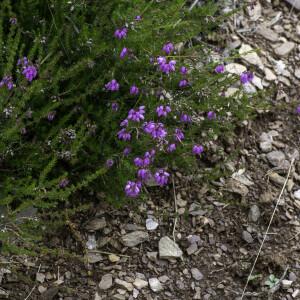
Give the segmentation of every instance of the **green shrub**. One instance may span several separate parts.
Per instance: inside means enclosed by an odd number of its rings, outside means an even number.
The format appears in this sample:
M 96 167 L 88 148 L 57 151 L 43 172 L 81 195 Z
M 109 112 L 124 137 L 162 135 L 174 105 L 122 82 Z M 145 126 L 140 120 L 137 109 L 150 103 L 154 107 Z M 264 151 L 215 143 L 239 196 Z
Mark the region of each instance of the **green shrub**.
M 14 83 L 14 87 L 9 89 L 6 82 L 0 90 L 1 120 L 0 146 L 1 172 L 0 205 L 6 206 L 11 216 L 32 206 L 54 214 L 56 208 L 62 209 L 67 201 L 69 208 L 78 206 L 78 193 L 91 191 L 116 204 L 123 202 L 125 198 L 124 188 L 128 180 L 135 180 L 137 170 L 133 162 L 134 158 L 143 156 L 146 151 L 156 149 L 156 154 L 150 168 L 153 172 L 160 168 L 170 171 L 174 164 L 184 167 L 196 166 L 197 160 L 192 152 L 193 145 L 199 143 L 203 144 L 205 156 L 206 143 L 216 136 L 232 131 L 235 120 L 243 120 L 251 111 L 248 98 L 241 89 L 233 96 L 224 98 L 224 93 L 230 85 L 239 80 L 236 76 L 215 73 L 214 68 L 219 63 L 210 59 L 214 48 L 207 43 L 206 38 L 210 32 L 217 32 L 219 24 L 227 17 L 218 15 L 218 6 L 212 2 L 189 11 L 185 0 L 153 1 L 140 0 L 132 1 L 64 1 L 3 0 L 0 9 L 0 33 L 1 49 L 0 53 L 1 77 Z M 168 132 L 167 140 L 171 143 L 175 127 L 184 131 L 185 137 L 182 142 L 178 142 L 176 151 L 167 154 L 166 141 L 156 141 L 143 132 L 141 124 L 131 122 L 129 126 L 133 139 L 127 143 L 117 138 L 121 121 L 127 117 L 128 111 L 142 105 L 146 107 L 145 121 L 161 119 Z M 167 60 L 176 60 L 176 71 L 167 75 L 160 71 L 156 58 L 163 55 L 162 46 L 170 41 L 177 49 L 166 56 Z M 24 75 L 24 61 L 17 61 L 27 56 L 30 65 L 37 69 L 38 75 L 30 83 Z M 156 112 L 158 105 L 169 105 L 172 111 L 167 118 L 158 118 Z M 119 91 L 109 92 L 104 86 L 114 78 L 120 85 Z M 126 39 L 114 38 L 115 29 L 124 27 L 128 30 Z M 191 115 L 193 122 L 185 125 L 179 120 L 182 113 Z M 132 95 L 128 92 L 134 83 L 140 89 L 139 95 Z M 178 84 L 185 77 L 190 85 L 179 89 Z M 130 144 L 132 152 L 124 158 L 123 149 Z M 186 66 L 189 71 L 185 76 L 179 73 L 180 66 Z M 124 47 L 128 48 L 127 54 L 122 60 L 119 55 Z M 215 119 L 208 119 L 207 114 L 210 110 L 217 114 Z M 118 103 L 118 110 L 114 111 L 111 107 L 113 103 Z M 108 159 L 112 160 L 114 166 L 108 167 Z M 134 20 L 137 15 L 141 16 L 142 20 Z

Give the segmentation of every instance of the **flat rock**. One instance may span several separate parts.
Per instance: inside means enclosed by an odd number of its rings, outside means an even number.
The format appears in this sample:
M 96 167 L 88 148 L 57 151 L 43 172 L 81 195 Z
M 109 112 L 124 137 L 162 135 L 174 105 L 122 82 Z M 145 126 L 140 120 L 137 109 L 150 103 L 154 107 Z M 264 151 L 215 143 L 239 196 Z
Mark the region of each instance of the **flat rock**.
M 181 257 L 183 253 L 182 251 L 176 243 L 168 237 L 166 236 L 165 236 L 161 238 L 159 242 L 159 254 L 160 258 L 177 258 Z
M 244 66 L 240 64 L 236 63 L 230 63 L 225 66 L 225 69 L 228 73 L 233 74 L 240 75 L 248 69 Z
M 272 165 L 276 167 L 282 166 L 284 161 L 285 161 L 285 155 L 282 151 L 274 150 L 276 151 L 269 152 L 266 157 L 271 164 Z
M 159 225 L 157 221 L 153 220 L 152 218 L 148 218 L 146 221 L 146 226 L 147 230 L 152 231 L 156 229 Z
M 88 223 L 85 227 L 88 231 L 95 231 L 100 230 L 106 227 L 106 221 L 104 217 L 102 218 L 97 218 L 93 219 L 90 221 Z
M 277 33 L 269 28 L 268 28 L 265 26 L 262 25 L 258 27 L 256 31 L 257 33 L 269 41 L 274 42 L 278 41 L 279 37 Z
M 265 73 L 265 79 L 268 81 L 273 81 L 277 79 L 276 75 L 272 72 L 273 71 L 268 68 L 266 68 L 264 69 Z
M 154 292 L 158 292 L 163 290 L 163 287 L 160 281 L 156 278 L 150 278 L 149 280 L 149 284 L 152 291 Z
M 295 47 L 295 43 L 293 42 L 286 42 L 279 46 L 280 47 L 275 48 L 275 53 L 279 56 L 284 57 L 288 55 L 294 48 Z
M 300 0 L 284 0 L 293 6 L 295 8 L 299 10 L 300 10 Z
M 107 274 L 103 275 L 99 284 L 99 288 L 102 290 L 106 290 L 112 287 L 113 282 L 113 278 L 111 274 Z
M 203 275 L 200 271 L 200 270 L 196 268 L 192 268 L 191 270 L 192 276 L 195 280 L 199 281 L 203 279 L 204 276 Z
M 148 240 L 149 238 L 149 236 L 147 232 L 143 231 L 136 231 L 132 232 L 122 236 L 121 239 L 122 243 L 127 247 L 134 247 Z
M 116 277 L 115 282 L 116 284 L 124 288 L 128 291 L 130 292 L 133 291 L 134 288 L 132 283 L 127 282 L 123 280 L 121 280 L 117 278 Z
M 142 279 L 138 278 L 137 277 L 133 283 L 134 287 L 138 289 L 142 289 L 148 286 L 148 282 Z
M 261 59 L 255 51 L 250 45 L 246 44 L 242 44 L 241 48 L 239 50 L 239 54 L 240 54 L 242 59 L 244 59 L 247 63 L 258 66 L 259 67 L 263 69 L 264 67 Z
M 226 187 L 228 191 L 238 194 L 244 197 L 245 196 L 248 194 L 249 190 L 245 185 L 238 181 L 234 179 L 231 178 L 227 180 L 227 182 Z

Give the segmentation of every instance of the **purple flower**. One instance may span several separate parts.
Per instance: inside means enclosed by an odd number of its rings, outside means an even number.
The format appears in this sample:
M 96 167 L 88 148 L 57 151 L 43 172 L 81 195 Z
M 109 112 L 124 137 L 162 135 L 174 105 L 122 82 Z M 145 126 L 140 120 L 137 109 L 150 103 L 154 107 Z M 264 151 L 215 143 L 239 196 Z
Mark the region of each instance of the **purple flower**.
M 141 190 L 141 182 L 128 181 L 125 187 L 125 190 L 126 196 L 134 198 L 136 197 L 140 194 Z
M 181 122 L 186 123 L 190 123 L 191 121 L 191 117 L 187 114 L 183 114 L 185 113 L 181 114 L 180 119 Z
M 0 83 L 0 88 L 5 85 L 9 91 L 10 90 L 13 88 L 13 84 L 12 77 L 10 76 L 7 76 L 3 77 L 3 78 Z
M 170 153 L 175 151 L 176 149 L 176 145 L 177 144 L 173 143 L 169 145 L 168 144 L 167 151 L 168 152 Z
M 130 94 L 133 95 L 138 95 L 139 93 L 139 88 L 137 86 L 133 85 L 130 87 Z
M 198 155 L 199 155 L 204 152 L 204 149 L 202 145 L 194 145 L 192 150 L 193 154 Z
M 32 65 L 29 65 L 25 67 L 22 73 L 26 78 L 30 83 L 37 75 L 37 71 L 36 67 Z
M 62 179 L 59 183 L 59 187 L 61 188 L 65 188 L 69 183 L 69 180 L 66 178 Z
M 125 128 L 121 129 L 117 134 L 118 138 L 121 140 L 126 141 L 130 141 L 131 139 L 131 134 L 128 132 L 127 132 Z
M 300 104 L 298 107 L 297 105 L 296 112 L 298 114 L 300 114 Z
M 167 61 L 165 57 L 160 56 L 157 58 L 157 62 L 160 66 L 162 64 L 166 64 L 166 60 Z
M 224 73 L 225 72 L 225 68 L 223 64 L 219 64 L 221 65 L 217 65 L 215 68 L 215 72 L 218 73 Z
M 106 162 L 106 166 L 107 168 L 111 168 L 113 166 L 114 162 L 112 159 L 108 159 Z
M 124 47 L 121 52 L 120 54 L 120 58 L 123 59 L 128 53 L 128 49 L 125 47 Z
M 53 121 L 56 115 L 56 111 L 50 111 L 47 116 L 48 121 L 51 121 L 49 122 Z
M 184 79 L 183 79 L 179 82 L 179 87 L 182 88 L 186 87 L 186 85 L 187 87 L 189 83 L 188 80 Z
M 124 119 L 120 124 L 121 127 L 127 127 L 128 125 L 128 120 L 126 119 Z
M 161 57 L 161 56 L 157 58 L 157 62 L 159 65 L 160 70 L 164 73 L 169 74 L 170 72 L 174 72 L 175 70 L 176 61 L 174 60 L 169 61 L 169 63 L 167 63 L 167 61 L 165 57 Z
M 187 70 L 188 71 L 186 67 L 184 66 L 183 65 L 180 69 L 180 73 L 183 75 L 187 74 Z
M 28 66 L 29 62 L 27 57 L 24 57 L 20 59 L 19 58 L 17 63 L 18 67 L 20 65 L 22 65 L 22 67 L 24 67 Z
M 254 77 L 253 73 L 249 71 L 245 71 L 247 72 L 243 72 L 240 76 L 240 80 L 242 84 L 246 84 L 252 81 Z
M 110 91 L 118 91 L 119 89 L 119 83 L 114 79 L 112 80 L 105 85 L 105 88 Z
M 207 118 L 210 120 L 212 120 L 216 118 L 216 113 L 212 111 L 209 111 L 207 114 Z
M 167 55 L 171 53 L 174 49 L 174 45 L 170 42 L 169 42 L 165 44 L 162 49 Z
M 175 130 L 174 136 L 175 140 L 181 142 L 184 138 L 184 134 L 181 129 L 177 128 Z
M 170 174 L 165 171 L 162 169 L 158 170 L 154 175 L 154 178 L 157 184 L 161 186 L 163 186 L 167 184 L 168 183 L 168 179 L 170 175 Z
M 123 154 L 124 156 L 128 156 L 130 154 L 131 150 L 131 148 L 130 147 L 126 147 L 125 149 L 124 147 Z
M 176 61 L 175 60 L 171 60 L 169 63 L 170 71 L 173 71 L 174 73 L 175 69 Z
M 170 106 L 166 105 L 168 106 L 160 106 L 156 108 L 156 112 L 158 116 L 159 117 L 163 117 L 161 116 L 165 117 L 167 116 L 167 114 L 171 112 L 171 110 Z
M 137 177 L 141 180 L 144 181 L 148 180 L 151 175 L 150 171 L 147 169 L 139 169 L 137 173 Z
M 118 103 L 114 102 L 111 104 L 111 107 L 114 112 L 118 111 L 119 107 Z
M 128 32 L 127 28 L 123 27 L 124 28 L 118 29 L 116 30 L 114 34 L 115 37 L 119 39 L 123 39 L 124 38 L 127 36 L 127 30 Z
M 136 21 L 141 21 L 142 19 L 143 18 L 139 15 L 138 14 L 135 18 Z
M 144 106 L 140 106 L 137 110 L 133 109 L 130 110 L 128 114 L 128 119 L 136 122 L 139 122 L 144 119 L 144 115 L 145 111 L 144 108 L 145 108 Z
M 152 121 L 144 123 L 143 128 L 146 133 L 151 134 L 152 138 L 157 139 L 163 139 L 167 134 L 167 132 L 162 123 L 156 123 Z
M 17 18 L 15 17 L 11 17 L 9 20 L 12 25 L 16 25 L 17 23 Z
M 150 151 L 145 152 L 144 157 L 146 158 L 150 158 L 152 161 L 156 153 L 155 149 L 151 149 Z

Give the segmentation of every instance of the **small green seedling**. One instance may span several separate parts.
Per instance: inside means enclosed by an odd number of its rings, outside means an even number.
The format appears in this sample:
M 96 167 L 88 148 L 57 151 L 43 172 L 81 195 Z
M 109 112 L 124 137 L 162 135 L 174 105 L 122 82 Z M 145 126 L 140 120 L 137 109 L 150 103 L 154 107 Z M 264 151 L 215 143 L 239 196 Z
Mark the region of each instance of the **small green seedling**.
M 265 285 L 269 286 L 270 289 L 274 287 L 279 281 L 279 279 L 274 276 L 276 275 L 272 274 L 271 274 L 265 282 Z

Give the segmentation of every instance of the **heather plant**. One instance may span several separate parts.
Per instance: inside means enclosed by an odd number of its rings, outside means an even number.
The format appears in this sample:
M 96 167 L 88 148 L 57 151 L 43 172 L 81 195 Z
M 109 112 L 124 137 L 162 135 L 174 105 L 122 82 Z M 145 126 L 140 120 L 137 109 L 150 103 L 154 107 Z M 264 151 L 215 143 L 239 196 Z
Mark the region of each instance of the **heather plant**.
M 227 132 L 231 132 L 236 120 L 243 120 L 250 114 L 256 98 L 245 93 L 243 87 L 254 79 L 250 69 L 239 77 L 226 72 L 226 62 L 213 59 L 217 47 L 208 44 L 205 38 L 212 31 L 217 31 L 226 15 L 218 15 L 218 5 L 211 2 L 189 10 L 185 0 L 156 1 L 132 1 L 65 1 L 3 0 L 0 10 L 0 37 L 1 45 L 0 58 L 1 70 L 0 93 L 1 131 L 0 136 L 1 174 L 0 205 L 6 208 L 10 219 L 2 224 L 2 238 L 12 238 L 14 219 L 19 212 L 33 206 L 45 213 L 49 212 L 63 223 L 67 215 L 82 209 L 86 203 L 79 201 L 84 194 L 97 195 L 98 200 L 106 200 L 119 204 L 131 198 L 142 197 L 145 190 L 154 186 L 161 188 L 169 184 L 173 166 L 188 168 L 197 167 L 197 162 L 207 155 L 210 142 Z M 37 232 L 38 225 L 31 219 L 26 224 L 26 232 Z M 231 97 L 226 94 L 227 89 L 238 82 L 240 87 Z M 58 217 L 62 207 L 65 213 Z

